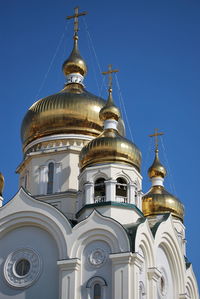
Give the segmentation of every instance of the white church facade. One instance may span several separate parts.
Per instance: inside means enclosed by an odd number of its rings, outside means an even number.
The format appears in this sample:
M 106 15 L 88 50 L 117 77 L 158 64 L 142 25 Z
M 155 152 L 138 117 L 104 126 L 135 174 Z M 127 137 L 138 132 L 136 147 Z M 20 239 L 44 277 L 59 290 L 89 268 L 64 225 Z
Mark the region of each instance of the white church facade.
M 62 91 L 35 102 L 28 110 L 22 122 L 21 130 L 24 158 L 18 169 L 20 190 L 7 204 L 0 206 L 0 299 L 43 299 L 199 299 L 197 282 L 191 265 L 186 258 L 186 252 L 184 218 L 184 208 L 181 202 L 164 188 L 164 181 L 166 170 L 159 160 L 157 144 L 155 150 L 155 158 L 148 172 L 153 185 L 147 194 L 142 193 L 141 153 L 137 146 L 124 137 L 124 125 L 119 109 L 115 106 L 112 96 L 112 85 L 110 80 L 107 101 L 88 92 L 83 85 L 83 79 L 87 72 L 87 67 L 78 50 L 78 13 L 75 9 L 75 27 L 73 51 L 63 65 L 63 71 L 66 78 L 66 85 Z M 0 179 L 1 193 L 3 189 L 3 175 Z M 107 73 L 111 75 L 114 70 L 110 69 Z M 4 200 L 1 194 L 0 203 Z

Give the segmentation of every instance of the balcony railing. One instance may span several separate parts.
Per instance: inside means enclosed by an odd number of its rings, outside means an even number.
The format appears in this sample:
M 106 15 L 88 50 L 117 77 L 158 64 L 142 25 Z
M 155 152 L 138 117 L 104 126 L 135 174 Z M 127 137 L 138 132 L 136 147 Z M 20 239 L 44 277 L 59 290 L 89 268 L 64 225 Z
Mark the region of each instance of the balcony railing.
M 97 203 L 105 202 L 106 200 L 106 196 L 97 196 L 94 198 L 94 202 Z
M 128 203 L 128 199 L 127 197 L 119 196 L 115 196 L 115 197 L 114 201 L 118 203 Z M 94 202 L 96 203 L 99 203 L 106 202 L 106 196 L 97 196 L 94 198 Z
M 116 196 L 115 199 L 116 202 L 121 203 L 128 203 L 128 198 L 126 197 L 120 196 Z

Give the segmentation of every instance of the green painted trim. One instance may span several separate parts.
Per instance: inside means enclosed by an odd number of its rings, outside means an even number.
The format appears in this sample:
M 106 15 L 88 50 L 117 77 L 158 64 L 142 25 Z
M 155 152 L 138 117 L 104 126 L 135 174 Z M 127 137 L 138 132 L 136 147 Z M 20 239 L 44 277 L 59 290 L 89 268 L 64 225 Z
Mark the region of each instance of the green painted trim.
M 140 216 L 144 217 L 143 213 L 140 210 L 136 205 L 127 203 L 119 203 L 111 201 L 107 202 L 101 202 L 92 204 L 88 204 L 86 205 L 77 212 L 76 215 L 77 218 L 83 213 L 85 209 L 95 208 L 105 206 L 115 206 L 124 208 L 128 209 L 132 209 L 136 211 Z

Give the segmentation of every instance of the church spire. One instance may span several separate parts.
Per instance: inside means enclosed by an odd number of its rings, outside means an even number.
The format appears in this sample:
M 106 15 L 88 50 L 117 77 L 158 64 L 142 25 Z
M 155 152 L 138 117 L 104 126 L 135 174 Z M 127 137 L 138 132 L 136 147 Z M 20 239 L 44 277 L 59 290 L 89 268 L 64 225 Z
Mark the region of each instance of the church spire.
M 113 128 L 117 130 L 117 123 L 120 117 L 120 113 L 119 109 L 115 106 L 112 95 L 112 74 L 118 72 L 118 70 L 117 69 L 113 70 L 111 65 L 108 66 L 108 71 L 102 72 L 103 75 L 108 75 L 109 80 L 108 85 L 108 98 L 106 104 L 100 111 L 100 112 L 99 116 L 102 121 L 104 121 L 104 129 L 109 128 L 110 128 L 109 126 L 110 124 L 112 129 Z
M 161 163 L 159 159 L 158 152 L 158 136 L 163 135 L 163 133 L 159 133 L 157 129 L 155 129 L 155 133 L 148 136 L 155 137 L 155 157 L 153 163 L 149 169 L 148 174 L 152 182 L 152 186 L 150 190 L 142 197 L 142 211 L 146 217 L 150 216 L 150 217 L 167 213 L 171 213 L 173 216 L 177 217 L 183 221 L 184 215 L 184 207 L 178 198 L 171 194 L 164 188 L 163 183 L 165 177 L 167 173 L 165 167 Z
M 155 137 L 155 157 L 153 163 L 150 168 L 149 167 L 148 174 L 149 176 L 152 181 L 152 185 L 155 186 L 155 185 L 159 185 L 163 186 L 164 177 L 165 177 L 167 172 L 166 171 L 165 167 L 160 163 L 158 152 L 159 154 L 158 145 L 158 136 L 160 136 L 164 134 L 165 133 L 158 132 L 158 129 L 155 129 L 155 133 L 148 136 L 151 137 Z
M 87 14 L 87 12 L 83 12 L 79 13 L 79 8 L 77 7 L 76 6 L 74 15 L 70 16 L 67 17 L 67 20 L 74 19 L 74 34 L 73 38 L 74 40 L 74 44 L 73 49 L 69 57 L 63 64 L 62 68 L 65 75 L 67 79 L 67 85 L 73 83 L 77 83 L 83 85 L 83 79 L 87 72 L 87 67 L 85 62 L 81 56 L 78 47 L 78 33 L 79 29 L 78 24 L 78 18 Z

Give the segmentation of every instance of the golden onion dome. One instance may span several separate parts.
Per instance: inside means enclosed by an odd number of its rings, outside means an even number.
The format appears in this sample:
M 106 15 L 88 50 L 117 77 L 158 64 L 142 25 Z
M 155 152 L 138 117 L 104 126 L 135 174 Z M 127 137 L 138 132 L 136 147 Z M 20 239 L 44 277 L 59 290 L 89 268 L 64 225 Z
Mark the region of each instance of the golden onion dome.
M 123 137 L 119 135 L 117 131 L 113 129 L 106 129 L 100 136 L 90 141 L 87 145 L 82 148 L 80 155 L 80 167 L 82 170 L 86 167 L 91 166 L 108 163 L 123 163 L 128 164 L 135 167 L 139 172 L 141 165 L 141 153 L 137 146 Z
M 85 62 L 81 56 L 78 47 L 78 37 L 76 34 L 74 37 L 74 46 L 72 51 L 68 59 L 64 62 L 62 67 L 63 71 L 66 76 L 73 73 L 79 73 L 83 76 L 85 76 L 87 72 L 87 67 Z
M 177 217 L 183 221 L 184 215 L 184 207 L 183 205 L 178 198 L 174 196 L 167 191 L 165 189 L 163 186 L 152 186 L 152 187 L 149 192 L 144 195 L 142 199 L 142 210 L 144 214 L 144 216 L 150 216 L 163 214 L 167 213 L 171 213 L 173 216 Z
M 134 144 L 125 138 L 119 135 L 117 128 L 118 118 L 119 120 L 120 114 L 119 109 L 115 106 L 112 97 L 112 90 L 113 89 L 109 88 L 109 94 L 107 102 L 105 106 L 101 109 L 100 113 L 100 119 L 104 120 L 104 130 L 100 136 L 90 141 L 87 145 L 82 148 L 80 155 L 80 167 L 82 171 L 86 167 L 102 164 L 113 163 L 124 163 L 133 166 L 140 172 L 141 160 L 141 153 L 135 144 Z
M 3 174 L 0 172 L 0 196 L 2 196 L 4 187 L 4 184 L 5 182 Z
M 38 138 L 55 134 L 61 134 L 65 133 L 70 134 L 82 134 L 97 137 L 103 130 L 103 123 L 99 118 L 99 112 L 105 104 L 105 100 L 94 95 L 85 90 L 80 84 L 68 84 L 62 91 L 39 100 L 32 105 L 27 112 L 23 120 L 21 128 L 21 137 L 24 147 L 34 140 Z M 124 135 L 124 127 L 123 120 L 120 119 L 119 125 L 118 127 L 120 134 Z
M 120 116 L 121 115 L 119 110 L 115 105 L 113 101 L 112 94 L 112 90 L 113 89 L 109 88 L 109 94 L 108 99 L 105 106 L 100 110 L 99 116 L 102 121 L 104 121 L 108 119 L 113 119 L 117 121 L 119 120 Z
M 63 64 L 63 71 L 67 78 L 67 82 L 64 89 L 57 93 L 39 100 L 32 105 L 27 112 L 23 120 L 21 128 L 21 137 L 24 148 L 31 142 L 39 138 L 57 134 L 82 134 L 97 137 L 103 130 L 103 122 L 99 117 L 99 112 L 105 104 L 105 100 L 92 94 L 85 90 L 82 82 L 87 71 L 87 67 L 78 50 L 78 37 L 76 32 L 74 38 L 74 46 L 70 56 Z M 124 135 L 125 133 L 123 120 L 120 118 L 118 127 L 120 134 Z
M 155 152 L 155 157 L 154 161 L 152 165 L 148 170 L 148 176 L 151 178 L 155 177 L 159 177 L 164 178 L 166 176 L 166 172 L 167 173 L 165 168 L 161 163 L 159 159 L 158 153 L 158 149 L 156 149 Z
M 160 163 L 158 155 L 158 148 L 155 151 L 155 157 L 154 161 L 152 165 L 148 170 L 148 174 L 152 181 L 152 186 L 150 190 L 142 197 L 142 209 L 144 216 L 150 216 L 159 215 L 167 213 L 171 213 L 173 216 L 177 217 L 183 221 L 184 215 L 184 206 L 178 198 L 171 194 L 164 188 L 163 184 L 164 178 L 166 174 L 166 170 L 164 166 Z

